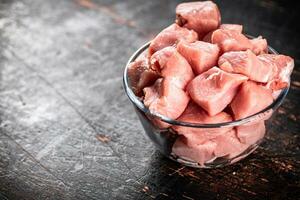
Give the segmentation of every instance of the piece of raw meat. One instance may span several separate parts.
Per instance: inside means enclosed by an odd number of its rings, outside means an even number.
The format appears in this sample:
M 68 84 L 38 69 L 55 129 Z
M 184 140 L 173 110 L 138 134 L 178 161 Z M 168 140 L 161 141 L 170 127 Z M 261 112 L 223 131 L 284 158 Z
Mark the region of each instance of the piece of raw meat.
M 244 35 L 235 30 L 223 29 L 217 29 L 207 36 L 205 37 L 205 41 L 210 42 L 214 44 L 216 44 L 220 47 L 221 53 L 224 53 L 230 51 L 243 51 L 248 49 L 252 49 L 252 45 L 249 39 Z
M 277 69 L 275 70 L 276 74 L 267 84 L 267 88 L 269 88 L 273 90 L 279 90 L 284 88 L 288 86 L 290 79 L 291 74 L 294 67 L 294 61 L 291 57 L 283 55 L 271 54 L 262 54 L 258 56 L 258 59 L 266 65 L 268 66 L 272 66 Z
M 221 24 L 219 28 L 220 29 L 225 29 L 238 32 L 238 33 L 242 33 L 243 27 L 242 25 L 236 24 Z M 211 43 L 211 38 L 214 31 L 212 31 L 210 32 L 203 37 L 203 41 L 206 42 Z
M 194 75 L 193 71 L 191 67 L 185 58 L 179 53 L 177 51 L 175 47 L 167 47 L 163 49 L 158 51 L 152 55 L 150 60 L 151 66 L 154 70 L 159 71 L 159 73 L 162 77 L 166 78 L 167 77 L 171 80 L 172 78 L 173 84 L 174 84 L 179 88 L 183 89 L 186 87 L 187 83 L 191 81 L 194 77 Z
M 229 158 L 232 158 L 237 156 L 247 149 L 250 145 L 244 144 L 240 142 L 236 135 L 236 131 L 237 130 L 233 129 L 228 132 L 219 136 L 214 139 L 212 139 L 213 142 L 217 144 L 215 149 L 214 151 L 214 155 L 217 157 L 221 157 L 225 156 Z
M 212 124 L 217 123 L 228 122 L 232 121 L 232 117 L 228 114 L 225 112 L 221 112 L 218 114 L 214 116 L 209 116 L 206 112 L 205 110 L 204 110 L 195 103 L 191 101 L 188 105 L 184 112 L 182 114 L 177 120 L 180 121 L 192 123 L 207 124 Z M 174 126 L 172 127 L 178 134 L 183 135 L 187 138 L 187 143 L 190 144 L 201 144 L 204 142 L 232 129 L 231 127 L 221 128 L 196 128 L 184 126 Z
M 219 10 L 216 4 L 210 1 L 205 1 L 201 2 L 195 2 L 183 3 L 179 4 L 176 8 L 176 23 L 180 25 L 189 29 L 191 29 L 197 32 L 200 40 L 203 36 L 204 36 L 209 32 L 218 28 L 220 24 L 221 20 L 221 18 Z
M 177 119 L 184 111 L 190 99 L 186 92 L 179 88 L 173 83 L 171 79 L 165 78 L 159 78 L 154 84 L 153 86 L 144 88 L 144 95 L 145 93 L 144 102 L 145 106 L 149 108 L 151 112 L 158 113 L 172 119 Z M 157 124 L 161 127 L 167 127 L 171 125 L 169 125 L 159 120 L 155 120 Z
M 250 116 L 262 110 L 267 107 L 273 102 L 272 91 L 269 89 L 252 81 L 248 81 L 243 83 L 239 91 L 235 97 L 230 105 L 234 115 L 234 119 L 237 120 Z
M 217 45 L 205 42 L 199 41 L 194 42 L 192 43 L 188 43 L 184 41 L 181 41 L 177 46 L 177 50 L 189 63 L 193 69 L 193 70 L 196 75 L 200 74 L 205 71 L 206 71 L 216 65 L 218 60 L 219 52 L 219 48 Z
M 259 36 L 259 37 L 252 39 L 250 41 L 252 45 L 252 49 L 251 49 L 256 55 L 268 53 L 268 49 L 267 40 L 263 38 L 261 37 L 263 36 Z
M 214 67 L 199 75 L 190 82 L 187 87 L 187 90 L 193 100 L 200 106 L 207 111 L 210 116 L 213 116 L 219 113 L 230 103 L 237 92 L 238 88 L 240 84 L 248 79 L 246 76 L 238 74 L 233 74 L 226 72 L 222 70 L 217 67 Z
M 242 25 L 236 24 L 221 24 L 219 28 L 222 29 L 224 29 L 236 31 L 239 33 L 242 33 L 243 27 Z
M 144 58 L 135 61 L 130 64 L 128 68 L 128 76 L 130 83 L 131 87 L 133 91 L 137 96 L 141 96 L 142 92 L 142 90 L 144 87 L 152 85 L 159 77 L 160 76 L 156 71 L 152 70 L 149 66 L 148 59 Z
M 197 40 L 198 38 L 197 33 L 192 30 L 186 29 L 188 28 L 181 27 L 176 24 L 173 24 L 161 31 L 151 42 L 149 48 L 149 54 L 150 56 L 157 51 L 164 48 L 164 47 L 176 45 L 179 41 L 184 40 L 189 42 L 193 42 Z
M 237 132 L 237 136 L 241 143 L 247 144 L 251 145 L 256 143 L 256 142 L 264 137 L 265 133 L 265 126 L 264 121 L 262 121 L 249 125 L 245 125 L 237 126 L 236 128 Z
M 247 51 L 237 51 L 227 52 L 220 56 L 218 63 L 219 67 L 223 70 L 232 73 L 237 73 L 242 74 L 246 76 L 251 80 L 259 82 L 265 83 L 272 79 L 275 76 L 274 71 L 275 70 L 272 66 L 268 65 L 266 65 L 260 61 L 256 55 L 250 50 L 245 50 Z
M 216 147 L 216 143 L 211 141 L 208 141 L 205 143 L 197 145 L 187 145 L 185 142 L 185 138 L 183 137 L 179 137 L 174 144 L 172 148 L 172 153 L 178 156 L 187 160 L 196 162 L 203 166 L 205 162 L 206 162 L 213 159 L 214 157 L 213 153 Z

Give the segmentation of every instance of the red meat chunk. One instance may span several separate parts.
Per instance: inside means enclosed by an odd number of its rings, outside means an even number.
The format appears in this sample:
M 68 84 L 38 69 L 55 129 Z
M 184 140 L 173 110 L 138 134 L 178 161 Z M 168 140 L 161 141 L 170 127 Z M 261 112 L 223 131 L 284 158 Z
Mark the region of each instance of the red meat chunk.
M 208 124 L 220 123 L 224 122 L 228 122 L 232 121 L 232 117 L 228 114 L 224 112 L 220 112 L 220 113 L 212 117 L 207 114 L 206 111 L 193 102 L 190 102 L 187 107 L 185 111 L 182 114 L 177 120 L 191 123 Z M 210 139 L 214 138 L 219 135 L 230 130 L 231 128 L 232 127 L 226 128 L 209 128 L 211 129 L 203 128 L 195 128 L 184 126 L 173 126 L 172 128 L 176 131 L 177 131 L 178 134 L 183 135 L 187 138 L 187 143 L 192 144 L 201 144 Z
M 221 24 L 219 28 L 219 29 L 223 29 L 232 31 L 236 31 L 236 32 L 241 34 L 243 29 L 243 26 L 238 24 Z M 211 42 L 212 35 L 214 31 L 212 31 L 210 32 L 204 36 L 203 41 L 211 43 L 212 41 Z
M 149 54 L 150 56 L 157 51 L 164 48 L 164 47 L 176 45 L 179 41 L 184 40 L 189 42 L 193 42 L 197 40 L 198 38 L 197 33 L 192 30 L 186 29 L 188 28 L 181 27 L 176 24 L 173 24 L 161 31 L 151 42 L 149 48 Z
M 197 75 L 211 68 L 217 64 L 217 62 L 219 54 L 219 49 L 217 45 L 200 41 L 197 41 L 193 43 L 188 43 L 183 41 L 178 44 L 177 49 L 180 54 L 184 56 L 189 63 L 193 69 L 193 70 Z
M 263 86 L 251 81 L 248 81 L 243 83 L 239 91 L 233 100 L 231 104 L 231 108 L 233 112 L 235 120 L 238 120 L 252 115 L 262 110 L 268 106 L 273 102 L 272 91 L 268 89 Z
M 235 30 L 223 29 L 217 29 L 210 34 L 210 39 L 209 36 L 205 37 L 207 42 L 208 41 L 214 44 L 217 44 L 220 48 L 222 53 L 230 51 L 243 51 L 248 49 L 252 49 L 252 45 L 249 39 L 244 35 L 240 33 Z
M 272 79 L 275 74 L 274 75 L 274 70 L 275 70 L 272 66 L 266 65 L 260 61 L 256 55 L 252 52 L 252 51 L 249 50 L 245 51 L 241 51 L 227 52 L 222 55 L 219 59 L 218 64 L 221 69 L 228 72 L 242 74 L 248 76 L 250 80 L 265 83 Z
M 283 55 L 269 54 L 262 54 L 258 56 L 258 59 L 266 65 L 268 66 L 272 66 L 276 69 L 275 71 L 276 73 L 274 77 L 267 83 L 267 87 L 272 89 L 273 90 L 279 90 L 288 86 L 290 80 L 290 76 L 294 67 L 294 61 L 291 57 Z
M 264 121 L 261 121 L 254 124 L 248 125 L 244 125 L 236 127 L 237 131 L 237 136 L 242 143 L 251 145 L 256 143 L 258 140 L 262 139 L 265 134 L 265 128 Z
M 137 96 L 141 96 L 142 92 L 142 89 L 147 86 L 151 85 L 158 79 L 160 75 L 155 71 L 151 69 L 150 69 L 148 61 L 148 59 L 144 58 L 142 59 L 137 60 L 133 62 L 132 62 L 128 68 L 128 75 L 132 90 Z
M 190 99 L 186 92 L 179 88 L 174 84 L 173 85 L 172 79 L 164 78 L 165 79 L 159 78 L 153 86 L 144 88 L 145 97 L 144 98 L 144 102 L 145 106 L 149 108 L 152 112 L 161 114 L 172 119 L 177 119 L 184 111 Z M 168 127 L 169 125 L 160 121 L 156 121 L 160 127 Z
M 216 67 L 214 67 L 209 70 L 199 75 L 190 82 L 187 87 L 187 90 L 193 100 L 200 106 L 207 111 L 210 116 L 213 116 L 219 113 L 230 103 L 237 92 L 238 88 L 240 84 L 248 79 L 247 77 L 239 74 L 234 74 L 228 73 Z
M 238 33 L 242 33 L 243 27 L 242 25 L 236 24 L 221 24 L 219 28 L 222 29 L 232 30 L 238 32 Z
M 241 143 L 237 137 L 235 129 L 229 131 L 210 140 L 208 140 L 201 144 L 193 144 L 187 143 L 187 139 L 184 137 L 179 137 L 173 145 L 172 152 L 176 155 L 188 160 L 198 162 L 201 166 L 205 163 L 213 160 L 217 157 L 221 157 L 225 156 L 229 158 L 232 158 L 237 156 L 246 150 L 250 145 Z
M 167 77 L 172 80 L 173 84 L 174 84 L 179 88 L 183 89 L 186 87 L 187 83 L 191 81 L 194 77 L 193 71 L 191 67 L 187 61 L 182 55 L 177 52 L 176 48 L 172 47 L 166 47 L 152 55 L 151 60 L 151 67 L 155 69 L 156 70 L 160 71 L 160 75 L 165 78 Z
M 267 40 L 262 38 L 261 36 L 258 37 L 250 40 L 250 41 L 252 45 L 252 49 L 251 50 L 257 55 L 261 54 L 268 53 L 268 49 Z
M 230 158 L 237 156 L 247 149 L 249 146 L 249 145 L 241 143 L 238 138 L 237 138 L 235 129 L 233 129 L 228 132 L 219 136 L 212 140 L 217 144 L 213 154 L 217 157 L 221 157 L 226 156 Z
M 220 24 L 221 20 L 221 18 L 219 10 L 216 4 L 210 1 L 203 1 L 201 2 L 195 2 L 183 3 L 179 4 L 176 8 L 176 17 L 177 15 L 176 23 L 180 25 L 189 29 L 191 29 L 197 32 L 200 39 L 206 35 L 209 32 L 213 30 L 217 29 Z
M 187 145 L 184 137 L 179 137 L 174 144 L 172 148 L 172 152 L 176 155 L 187 160 L 193 161 L 198 163 L 203 166 L 205 162 L 206 162 L 213 159 L 214 158 L 214 154 L 213 153 L 216 147 L 216 143 L 211 141 L 207 141 L 206 143 L 195 145 Z

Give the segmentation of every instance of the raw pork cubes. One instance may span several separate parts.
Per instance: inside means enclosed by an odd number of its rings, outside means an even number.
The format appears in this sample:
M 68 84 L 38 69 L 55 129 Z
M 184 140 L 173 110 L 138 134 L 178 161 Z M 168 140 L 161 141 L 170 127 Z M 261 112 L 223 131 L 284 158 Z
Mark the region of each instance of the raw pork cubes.
M 192 80 L 187 87 L 187 90 L 193 100 L 200 106 L 207 111 L 207 113 L 211 116 L 215 115 L 219 113 L 231 102 L 238 90 L 238 86 L 249 78 L 245 76 L 238 74 L 234 74 L 226 72 L 216 67 L 214 67 L 199 75 Z
M 174 85 L 171 79 L 165 78 L 166 79 L 161 78 L 159 79 L 157 79 L 157 80 L 153 86 L 147 87 L 143 90 L 145 94 L 144 101 L 145 106 L 146 106 L 153 112 L 158 113 L 167 117 L 174 119 L 178 118 L 183 112 L 185 109 L 189 101 L 189 97 L 186 93 L 186 92 Z M 170 125 L 166 125 L 168 124 L 162 122 L 160 125 L 162 127 L 167 127 Z
M 231 104 L 231 107 L 234 115 L 234 119 L 237 120 L 247 117 L 256 113 L 264 109 L 268 106 L 273 102 L 273 99 L 271 90 L 264 87 L 263 86 L 251 81 L 246 81 L 248 82 L 243 83 L 239 91 L 233 100 Z
M 237 51 L 227 52 L 222 55 L 219 59 L 218 63 L 219 67 L 225 71 L 233 73 L 237 73 L 242 74 L 246 76 L 251 80 L 259 82 L 265 83 L 272 79 L 274 75 L 274 70 L 273 66 L 268 66 L 261 62 L 253 52 L 249 50 L 245 50 L 247 51 Z
M 252 47 L 252 45 L 249 39 L 244 35 L 235 30 L 225 29 L 218 29 L 211 33 L 210 39 L 211 43 L 216 44 L 219 46 L 222 53 L 230 51 L 241 51 L 249 49 L 253 48 Z
M 188 43 L 184 41 L 183 41 L 178 44 L 177 49 L 180 54 L 183 55 L 190 64 L 195 74 L 201 74 L 201 73 L 206 71 L 216 65 L 218 60 L 219 54 L 219 47 L 216 45 L 209 43 L 201 41 L 197 41 L 192 43 Z
M 176 21 L 179 25 L 195 31 L 198 33 L 199 39 L 200 39 L 209 32 L 215 29 L 220 25 L 221 19 L 220 13 L 218 8 L 217 5 L 210 1 L 204 1 L 202 2 L 195 2 L 183 3 L 179 4 L 176 8 L 176 14 L 177 18 Z
M 199 106 L 193 102 L 190 102 L 186 109 L 178 119 L 178 120 L 186 122 L 204 124 L 210 124 L 217 123 L 228 122 L 232 121 L 232 117 L 228 114 L 225 112 L 221 112 L 218 114 L 212 117 L 208 115 L 206 111 L 204 110 Z M 233 128 L 229 127 L 221 128 L 213 128 L 209 129 L 197 128 L 181 126 L 173 126 L 173 129 L 177 131 L 178 134 L 183 135 L 187 138 L 187 142 L 189 143 L 200 144 L 204 142 L 209 139 L 214 138 L 219 135 Z
M 128 74 L 132 89 L 150 111 L 181 122 L 203 125 L 201 128 L 163 122 L 158 118 L 150 116 L 150 120 L 155 128 L 179 134 L 172 148 L 172 152 L 175 156 L 198 163 L 203 166 L 207 163 L 212 162 L 217 158 L 236 159 L 264 137 L 266 130 L 264 121 L 269 118 L 273 111 L 269 110 L 262 115 L 255 115 L 262 111 L 272 104 L 282 89 L 288 86 L 294 65 L 294 61 L 291 57 L 283 55 L 268 54 L 267 40 L 260 36 L 250 40 L 243 32 L 243 26 L 239 24 L 221 24 L 221 18 L 219 10 L 216 4 L 210 1 L 182 3 L 176 7 L 176 22 L 163 30 L 151 41 L 147 55 L 138 59 L 129 66 Z M 244 122 L 237 126 L 233 126 L 230 122 L 234 120 L 242 120 L 253 115 L 257 118 L 251 118 L 251 122 Z M 214 125 L 214 128 L 202 128 L 206 124 Z
M 176 44 L 180 41 L 183 40 L 190 42 L 196 41 L 198 38 L 198 37 L 197 33 L 192 30 L 186 29 L 188 28 L 181 27 L 176 24 L 172 24 L 159 33 L 152 41 L 149 48 L 149 54 L 150 56 L 157 51 L 164 48 L 164 47 L 177 45 Z
M 191 81 L 194 77 L 194 75 L 191 67 L 187 61 L 182 55 L 178 53 L 174 47 L 167 47 L 152 55 L 151 60 L 152 68 L 160 72 L 160 75 L 165 78 L 167 77 L 172 80 L 173 84 L 174 84 L 179 88 L 184 89 L 189 81 Z

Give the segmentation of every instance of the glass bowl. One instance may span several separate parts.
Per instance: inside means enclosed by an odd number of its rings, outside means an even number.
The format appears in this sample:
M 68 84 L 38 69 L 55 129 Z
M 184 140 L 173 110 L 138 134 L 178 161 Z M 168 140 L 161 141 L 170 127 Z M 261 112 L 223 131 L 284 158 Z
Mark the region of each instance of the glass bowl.
M 123 73 L 123 82 L 125 91 L 133 105 L 143 127 L 147 135 L 161 153 L 167 157 L 184 165 L 199 168 L 213 168 L 226 166 L 236 162 L 244 158 L 253 152 L 263 140 L 266 134 L 266 123 L 272 123 L 270 118 L 276 109 L 280 106 L 288 92 L 289 86 L 281 91 L 271 105 L 257 113 L 248 117 L 238 120 L 222 123 L 206 124 L 190 123 L 171 119 L 158 113 L 151 112 L 143 103 L 142 99 L 136 96 L 130 87 L 130 83 L 128 77 L 128 68 L 129 64 L 137 59 L 141 55 L 145 53 L 148 49 L 150 42 L 149 42 L 140 47 L 130 58 Z M 184 128 L 187 134 L 197 132 L 196 139 L 201 139 L 201 134 L 209 135 L 213 138 L 217 137 L 225 139 L 223 142 L 214 141 L 213 145 L 224 145 L 218 148 L 228 149 L 227 154 L 223 155 L 223 151 L 214 154 L 212 158 L 207 152 L 210 146 L 206 144 L 201 146 L 193 147 L 188 146 L 184 137 L 176 132 L 173 127 L 177 127 Z M 242 130 L 247 133 L 252 133 L 244 138 L 242 137 L 244 141 L 240 141 L 235 141 L 229 136 L 232 131 L 236 134 L 238 130 Z M 269 53 L 278 54 L 273 48 L 268 47 Z M 168 124 L 169 128 L 164 128 L 159 124 Z M 228 137 L 225 136 L 229 133 Z

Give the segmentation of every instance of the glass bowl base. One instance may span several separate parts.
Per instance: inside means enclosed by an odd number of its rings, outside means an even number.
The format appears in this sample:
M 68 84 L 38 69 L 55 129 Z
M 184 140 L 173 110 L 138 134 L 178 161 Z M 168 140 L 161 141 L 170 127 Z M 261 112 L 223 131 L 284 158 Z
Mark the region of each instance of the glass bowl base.
M 262 141 L 263 140 L 261 140 L 256 143 L 250 146 L 244 151 L 240 154 L 232 158 L 221 157 L 215 158 L 207 162 L 202 165 L 194 161 L 189 160 L 185 158 L 179 157 L 175 155 L 172 152 L 169 156 L 165 155 L 169 158 L 174 161 L 189 167 L 200 168 L 212 169 L 213 168 L 224 167 L 235 163 L 241 160 L 249 155 L 257 149 Z

